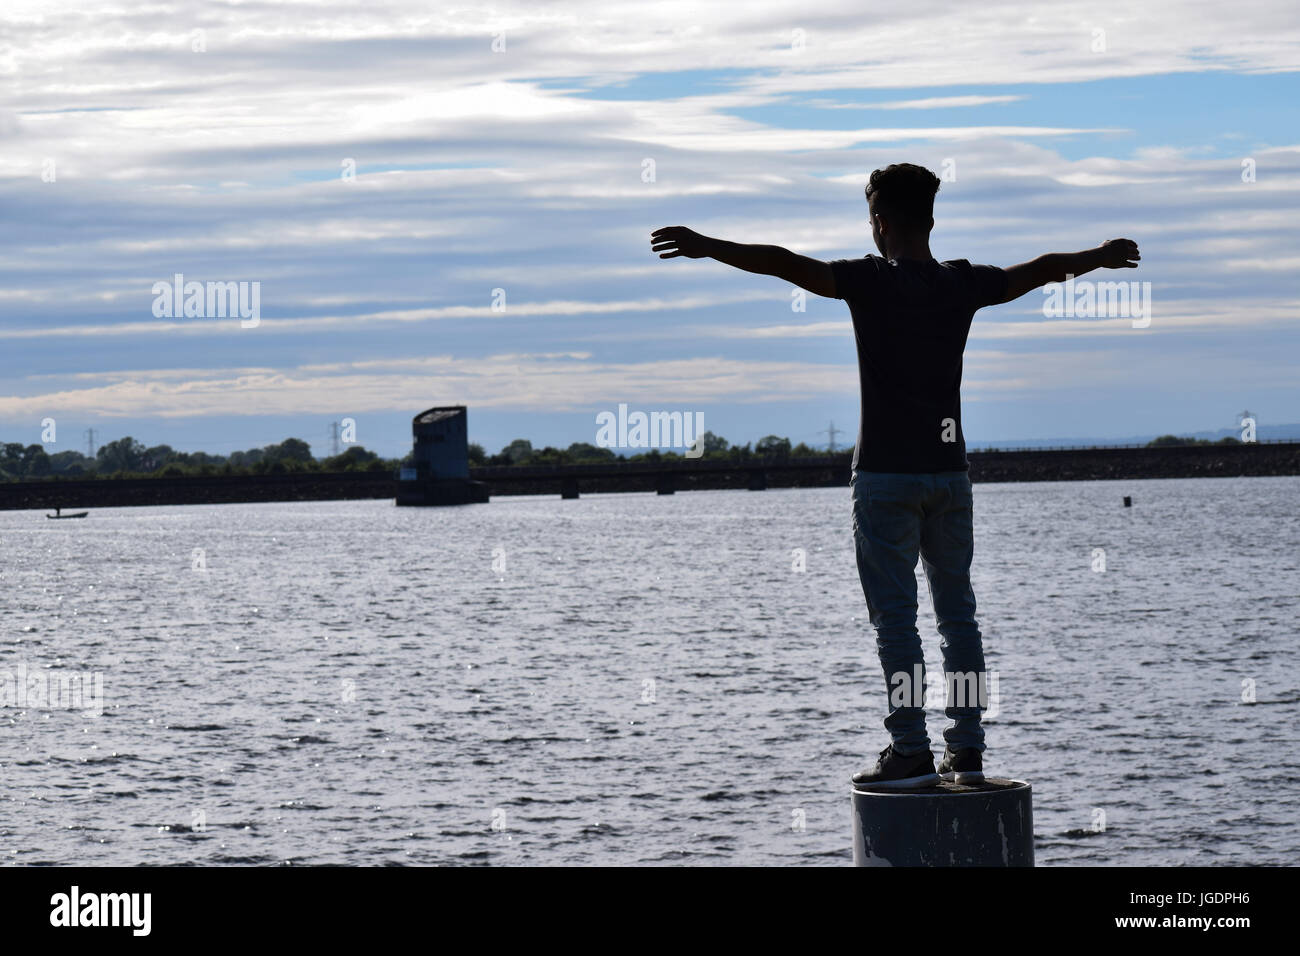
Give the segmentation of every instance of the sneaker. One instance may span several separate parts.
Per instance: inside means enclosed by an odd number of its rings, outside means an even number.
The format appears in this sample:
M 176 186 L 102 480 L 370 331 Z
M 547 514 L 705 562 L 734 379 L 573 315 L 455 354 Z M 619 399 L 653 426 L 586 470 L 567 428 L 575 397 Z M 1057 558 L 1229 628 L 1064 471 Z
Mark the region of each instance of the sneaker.
M 982 768 L 982 753 L 976 748 L 965 748 L 954 752 L 946 746 L 944 756 L 937 771 L 944 780 L 959 784 L 975 784 L 984 782 L 985 778 Z
M 941 781 L 935 770 L 933 756 L 928 749 L 910 756 L 897 753 L 892 744 L 882 751 L 878 760 L 873 768 L 859 772 L 851 778 L 855 786 L 891 789 L 908 789 L 935 786 Z

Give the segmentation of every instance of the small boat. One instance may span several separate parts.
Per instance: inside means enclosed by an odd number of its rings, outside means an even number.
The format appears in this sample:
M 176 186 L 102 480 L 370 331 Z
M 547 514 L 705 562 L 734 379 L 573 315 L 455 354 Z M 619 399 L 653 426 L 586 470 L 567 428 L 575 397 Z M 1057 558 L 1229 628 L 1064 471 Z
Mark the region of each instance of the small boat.
M 62 508 L 56 507 L 56 514 L 46 514 L 47 519 L 65 519 L 84 518 L 88 516 L 88 511 L 65 514 L 60 513 Z

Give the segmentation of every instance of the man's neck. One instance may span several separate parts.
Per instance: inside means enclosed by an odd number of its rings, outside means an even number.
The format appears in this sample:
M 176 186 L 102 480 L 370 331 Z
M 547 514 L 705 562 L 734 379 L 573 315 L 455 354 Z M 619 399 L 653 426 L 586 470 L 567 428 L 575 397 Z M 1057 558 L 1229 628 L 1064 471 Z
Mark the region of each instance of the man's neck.
M 904 259 L 926 261 L 933 259 L 927 240 L 921 239 L 921 241 L 893 243 L 886 244 L 886 259 Z

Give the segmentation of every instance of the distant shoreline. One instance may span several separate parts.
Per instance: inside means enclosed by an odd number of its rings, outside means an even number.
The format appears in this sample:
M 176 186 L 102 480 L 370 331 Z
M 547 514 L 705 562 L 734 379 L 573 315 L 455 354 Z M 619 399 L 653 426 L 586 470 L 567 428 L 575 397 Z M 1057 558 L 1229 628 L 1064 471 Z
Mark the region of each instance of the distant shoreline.
M 399 482 L 393 474 L 372 472 L 304 473 L 285 474 L 123 478 L 64 478 L 0 483 L 0 510 L 65 509 L 196 504 L 376 499 L 395 498 Z M 663 494 L 694 490 L 848 486 L 851 452 L 842 454 L 783 460 L 724 461 L 715 459 L 555 466 L 471 467 L 471 479 L 486 483 L 492 496 L 580 494 L 659 491 Z M 974 483 L 1300 475 L 1300 441 L 1224 445 L 992 451 L 969 452 L 970 472 Z

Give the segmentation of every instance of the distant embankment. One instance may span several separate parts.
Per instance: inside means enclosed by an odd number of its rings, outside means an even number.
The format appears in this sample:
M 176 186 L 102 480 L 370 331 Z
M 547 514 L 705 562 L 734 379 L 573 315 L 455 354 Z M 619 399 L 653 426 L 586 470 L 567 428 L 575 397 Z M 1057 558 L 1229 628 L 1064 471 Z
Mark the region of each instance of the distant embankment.
M 0 483 L 0 510 L 174 505 L 297 500 L 394 499 L 398 482 L 388 473 L 351 472 L 226 476 L 111 479 L 61 479 Z M 742 489 L 847 486 L 851 456 L 847 453 L 779 462 L 671 461 L 535 467 L 472 467 L 471 478 L 487 483 L 493 496 L 542 494 L 571 496 L 592 493 Z M 992 482 L 1300 475 L 1300 442 L 1265 442 L 1235 445 L 1042 449 L 970 453 L 971 475 L 974 482 Z
M 969 452 L 972 482 L 991 482 L 1300 475 L 1300 442 L 1196 446 L 1083 448 Z M 685 490 L 846 486 L 850 477 L 851 452 L 838 455 L 793 459 L 783 462 L 677 461 L 541 467 L 492 467 L 471 469 L 471 476 L 490 485 L 492 495 L 584 493 L 634 491 L 676 492 Z
M 1223 445 L 1042 449 L 969 453 L 972 481 L 997 482 L 1212 477 L 1300 475 L 1300 442 L 1258 442 Z
M 394 498 L 396 481 L 390 473 L 350 472 L 232 476 L 78 479 L 50 479 L 39 481 L 0 483 L 0 510 L 142 506 L 262 502 L 273 501 Z

